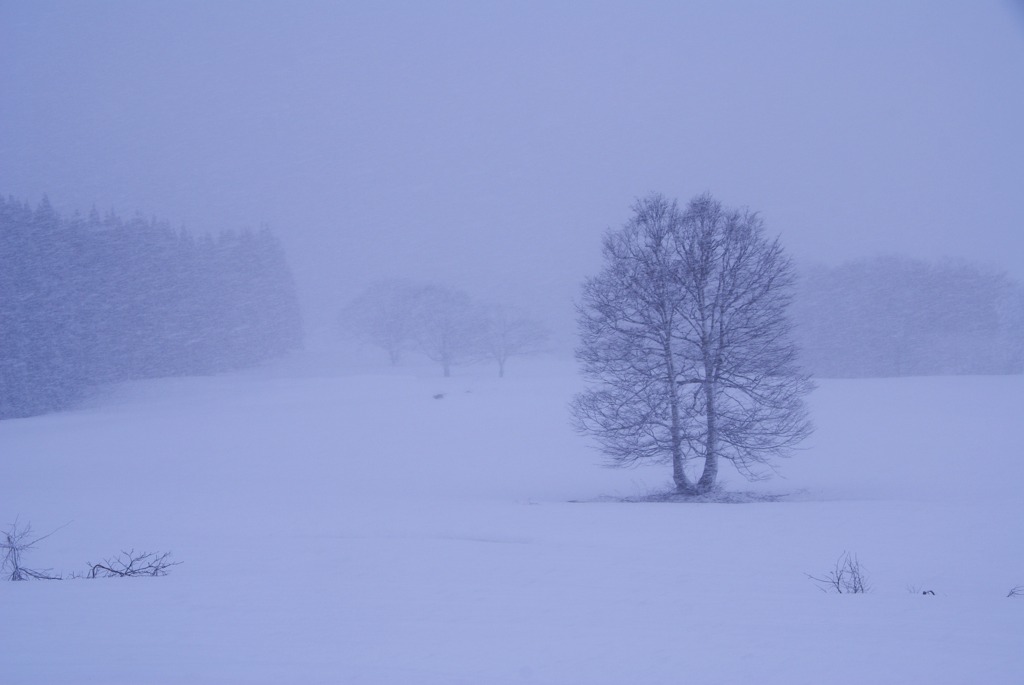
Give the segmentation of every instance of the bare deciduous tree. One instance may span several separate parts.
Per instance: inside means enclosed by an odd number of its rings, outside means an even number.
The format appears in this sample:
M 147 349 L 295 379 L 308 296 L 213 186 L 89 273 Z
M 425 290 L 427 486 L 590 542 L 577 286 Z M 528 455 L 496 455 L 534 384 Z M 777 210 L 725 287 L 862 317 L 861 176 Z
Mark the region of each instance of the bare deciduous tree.
M 646 460 L 670 461 L 678 490 L 688 492 L 694 490 L 684 470 L 687 409 L 680 394 L 681 380 L 685 377 L 684 358 L 677 335 L 677 312 L 683 305 L 684 293 L 675 285 L 672 237 L 680 231 L 681 215 L 675 202 L 670 203 L 659 195 L 634 203 L 634 216 L 620 231 L 607 233 L 603 246 L 605 270 L 585 283 L 579 313 L 581 344 L 576 352 L 585 377 L 597 386 L 577 396 L 572 407 L 579 427 L 594 436 L 613 463 L 627 465 Z
M 482 337 L 485 326 L 481 312 L 468 295 L 460 291 L 437 285 L 432 285 L 421 289 L 416 299 L 416 316 L 415 335 L 417 342 L 417 349 L 433 361 L 441 365 L 444 377 L 450 376 L 452 367 L 479 358 L 482 348 Z
M 340 323 L 343 329 L 362 341 L 381 348 L 387 352 L 392 365 L 397 365 L 403 353 L 414 346 L 417 320 L 416 314 L 417 300 L 424 287 L 404 281 L 383 281 L 371 285 L 345 307 L 340 316 Z
M 549 332 L 543 325 L 512 308 L 502 305 L 489 305 L 485 312 L 486 321 L 483 341 L 486 354 L 498 364 L 499 377 L 504 377 L 506 364 L 510 357 L 530 354 L 540 351 L 548 340 Z
M 586 282 L 579 312 L 581 344 L 576 353 L 584 374 L 594 387 L 576 398 L 573 407 L 578 427 L 595 436 L 614 464 L 630 464 L 642 460 L 671 462 L 677 492 L 700 495 L 715 488 L 720 460 L 729 460 L 746 478 L 760 478 L 773 457 L 784 456 L 812 430 L 801 398 L 812 388 L 807 376 L 798 369 L 786 313 L 793 281 L 793 270 L 778 241 L 767 239 L 757 214 L 727 210 L 707 195 L 692 200 L 684 212 L 659 194 L 636 202 L 633 217 L 622 230 L 608 233 L 604 241 L 605 270 Z M 702 462 L 699 478 L 691 479 L 685 466 L 694 461 Z

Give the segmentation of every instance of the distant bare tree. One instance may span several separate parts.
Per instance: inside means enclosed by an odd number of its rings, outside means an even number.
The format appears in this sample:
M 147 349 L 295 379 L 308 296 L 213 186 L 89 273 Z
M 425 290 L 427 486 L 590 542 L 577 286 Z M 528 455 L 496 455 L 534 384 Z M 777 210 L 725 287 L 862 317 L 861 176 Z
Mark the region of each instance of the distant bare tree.
M 678 493 L 705 494 L 715 488 L 721 458 L 730 461 L 747 478 L 761 478 L 772 457 L 784 456 L 812 430 L 801 398 L 812 388 L 807 376 L 798 369 L 786 313 L 793 281 L 793 270 L 778 241 L 767 239 L 757 214 L 726 210 L 708 195 L 692 200 L 684 213 L 662 196 L 654 195 L 634 204 L 634 216 L 623 229 L 607 234 L 604 244 L 605 269 L 586 283 L 579 311 L 581 344 L 576 353 L 584 374 L 594 387 L 576 398 L 573 407 L 578 427 L 595 436 L 614 464 L 630 464 L 641 460 L 670 461 Z M 702 471 L 694 483 L 685 470 L 688 461 L 703 460 Z
M 549 337 L 549 332 L 543 325 L 513 308 L 498 304 L 488 306 L 485 313 L 486 321 L 483 341 L 486 354 L 498 364 L 499 377 L 504 377 L 506 364 L 510 357 L 530 354 L 542 350 Z
M 340 316 L 341 327 L 358 339 L 386 350 L 392 365 L 397 365 L 401 359 L 402 353 L 414 347 L 416 342 L 417 312 L 418 300 L 425 287 L 410 282 L 393 280 L 374 283 L 368 287 L 345 307 Z
M 452 366 L 469 362 L 479 358 L 483 348 L 483 334 L 485 330 L 485 320 L 480 310 L 467 294 L 461 291 L 438 285 L 430 285 L 419 291 L 415 301 L 415 335 L 418 350 L 442 367 L 444 376 L 450 376 Z

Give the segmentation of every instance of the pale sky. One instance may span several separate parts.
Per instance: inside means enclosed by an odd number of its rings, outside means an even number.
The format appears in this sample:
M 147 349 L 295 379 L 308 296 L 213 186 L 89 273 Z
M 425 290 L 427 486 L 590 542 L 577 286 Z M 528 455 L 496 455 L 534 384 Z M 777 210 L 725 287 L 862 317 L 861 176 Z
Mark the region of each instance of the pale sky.
M 194 2 L 0 0 L 0 192 L 36 203 L 45 192 L 63 212 L 114 209 L 125 217 L 140 212 L 198 232 L 269 224 L 285 243 L 314 327 L 370 280 L 395 276 L 445 281 L 478 295 L 509 300 L 554 318 L 570 318 L 579 282 L 599 268 L 600 237 L 626 220 L 633 199 L 655 190 L 684 201 L 707 190 L 727 205 L 755 208 L 796 259 L 832 263 L 876 253 L 901 252 L 927 258 L 953 256 L 986 262 L 1024 281 L 1024 10 L 1019 2 L 993 0 L 734 2 Z

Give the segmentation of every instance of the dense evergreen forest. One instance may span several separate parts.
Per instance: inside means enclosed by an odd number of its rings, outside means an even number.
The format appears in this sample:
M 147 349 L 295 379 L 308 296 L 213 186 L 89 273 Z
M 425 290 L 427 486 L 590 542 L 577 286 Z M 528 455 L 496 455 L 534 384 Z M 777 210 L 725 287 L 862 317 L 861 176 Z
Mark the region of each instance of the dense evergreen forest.
M 251 366 L 301 346 L 301 320 L 292 277 L 280 244 L 268 229 L 196 236 L 157 221 L 135 218 L 126 221 L 112 213 L 63 218 L 45 197 L 34 209 L 24 202 L 0 197 L 0 419 L 29 416 L 72 406 L 92 385 L 148 377 L 208 374 Z
M 1024 372 L 1024 287 L 1004 273 L 993 268 L 961 260 L 928 261 L 901 256 L 881 256 L 851 261 L 834 267 L 805 268 L 793 307 L 797 341 L 801 348 L 801 363 L 817 377 L 870 377 L 971 374 L 1018 374 Z

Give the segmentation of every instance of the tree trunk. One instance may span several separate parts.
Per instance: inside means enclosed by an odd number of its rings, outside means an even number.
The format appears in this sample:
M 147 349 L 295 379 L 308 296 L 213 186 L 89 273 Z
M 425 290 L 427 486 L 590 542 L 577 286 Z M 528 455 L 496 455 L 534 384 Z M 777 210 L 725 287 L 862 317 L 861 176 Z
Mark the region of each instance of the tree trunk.
M 685 494 L 692 494 L 696 491 L 686 474 L 684 468 L 678 397 L 675 387 L 673 385 L 671 400 L 671 442 L 673 473 L 673 479 L 678 493 Z
M 696 490 L 685 473 L 683 457 L 679 393 L 675 375 L 674 362 L 671 351 L 666 344 L 665 349 L 667 367 L 671 421 L 670 434 L 674 484 L 678 493 L 683 494 L 693 494 Z
M 688 478 L 683 467 L 683 463 L 681 449 L 678 444 L 673 444 L 673 479 L 676 487 L 676 491 L 681 494 L 695 494 L 695 488 Z
M 705 462 L 702 474 L 697 484 L 697 490 L 701 493 L 709 492 L 714 486 L 716 482 L 718 470 L 717 437 L 717 411 L 715 400 L 714 382 L 710 380 L 705 380 L 704 387 L 707 420 L 706 425 L 707 431 L 705 447 Z
M 503 378 L 505 371 L 505 359 L 501 357 L 498 358 L 499 372 L 499 378 Z

